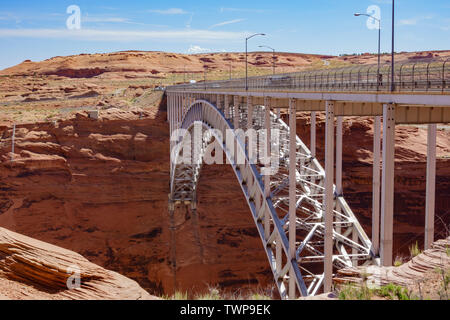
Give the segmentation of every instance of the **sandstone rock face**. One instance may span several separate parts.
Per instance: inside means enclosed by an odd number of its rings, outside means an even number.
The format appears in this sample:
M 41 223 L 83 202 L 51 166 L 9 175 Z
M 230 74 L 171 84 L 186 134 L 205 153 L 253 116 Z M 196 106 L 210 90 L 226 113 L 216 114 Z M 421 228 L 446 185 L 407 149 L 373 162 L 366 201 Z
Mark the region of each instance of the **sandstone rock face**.
M 431 248 L 416 256 L 406 263 L 396 267 L 380 267 L 376 266 L 353 268 L 347 268 L 339 271 L 337 276 L 333 282 L 340 283 L 351 282 L 360 283 L 364 273 L 368 284 L 377 287 L 386 285 L 391 283 L 407 287 L 409 287 L 423 281 L 428 276 L 430 271 L 436 270 L 438 268 L 448 272 L 450 265 L 450 257 L 448 254 L 448 249 L 450 246 L 450 236 L 449 238 L 436 241 Z
M 0 299 L 51 299 L 102 300 L 131 300 L 154 299 L 135 282 L 117 273 L 102 268 L 90 262 L 77 253 L 64 249 L 0 228 L 0 289 L 2 293 Z
M 80 113 L 73 119 L 52 124 L 40 124 L 17 126 L 14 162 L 11 164 L 11 128 L 2 128 L 0 154 L 0 225 L 21 233 L 80 253 L 91 261 L 135 280 L 145 289 L 156 295 L 171 294 L 174 287 L 175 277 L 169 265 L 170 236 L 167 203 L 169 188 L 169 134 L 164 112 L 155 118 L 131 112 L 110 109 L 100 112 L 100 121 L 89 120 L 86 113 Z M 199 215 L 199 239 L 194 236 L 191 215 L 182 209 L 177 210 L 177 235 L 176 244 L 178 269 L 176 273 L 177 290 L 202 291 L 215 284 L 231 289 L 262 287 L 272 284 L 270 270 L 252 219 L 231 167 L 206 167 L 202 175 Z M 223 184 L 216 183 L 219 176 Z

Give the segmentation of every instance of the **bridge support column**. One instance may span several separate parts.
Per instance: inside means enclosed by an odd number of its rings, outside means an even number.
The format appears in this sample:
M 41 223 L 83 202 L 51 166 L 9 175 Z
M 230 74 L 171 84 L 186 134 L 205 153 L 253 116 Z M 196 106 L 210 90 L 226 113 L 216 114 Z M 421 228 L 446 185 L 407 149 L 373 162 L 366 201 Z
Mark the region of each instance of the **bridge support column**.
M 279 277 L 282 271 L 283 255 L 283 251 L 282 247 L 281 238 L 278 234 L 276 237 L 275 260 L 276 258 L 276 273 L 278 277 Z M 274 105 L 274 104 L 270 98 L 265 98 L 269 100 L 272 108 Z M 277 116 L 279 120 L 280 109 L 277 109 Z M 275 279 L 278 280 L 280 279 Z
M 190 105 L 189 100 L 189 95 L 185 93 L 184 96 L 183 103 L 182 118 L 184 119 L 185 116 L 187 112 L 189 105 Z
M 289 152 L 289 259 L 293 262 L 296 258 L 296 183 L 296 164 L 297 160 L 296 131 L 296 99 L 289 99 L 289 124 L 290 136 L 289 141 L 290 145 Z M 295 274 L 293 269 L 291 267 L 289 274 L 289 293 L 288 295 L 290 300 L 295 299 L 296 289 Z
M 175 94 L 174 98 L 173 111 L 173 115 L 174 121 L 173 126 L 174 124 L 173 130 L 176 130 L 177 128 L 178 117 L 177 114 L 177 110 L 179 95 L 177 94 Z
M 265 199 L 270 198 L 271 189 L 270 191 L 271 168 L 271 125 L 270 102 L 270 98 L 265 97 L 264 101 L 265 109 L 265 121 L 264 119 L 266 134 L 266 155 L 269 159 L 266 159 L 265 169 L 266 171 L 264 177 L 264 189 Z M 269 209 L 270 208 L 266 207 L 264 215 L 264 220 L 265 240 L 267 241 L 270 236 L 270 214 Z
M 179 96 L 178 113 L 177 111 L 178 117 L 178 122 L 177 129 L 181 128 L 182 117 L 183 111 L 183 94 L 180 94 Z
M 432 244 L 434 241 L 434 233 L 435 211 L 435 196 L 436 174 L 436 148 L 437 124 L 429 124 L 428 127 L 428 136 L 427 167 L 426 199 L 425 238 L 425 244 L 424 246 L 425 250 L 430 249 Z
M 381 263 L 384 266 L 392 266 L 393 260 L 393 227 L 394 205 L 394 194 L 395 144 L 395 106 L 391 104 L 384 105 L 383 120 L 383 161 L 382 184 L 382 190 L 381 201 L 382 205 L 381 212 L 381 247 L 380 245 Z
M 316 156 L 316 112 L 311 112 L 311 147 L 310 149 L 312 157 L 315 158 Z
M 375 255 L 379 255 L 380 239 L 380 172 L 381 138 L 380 140 L 381 132 L 381 116 L 376 116 L 374 123 L 374 136 L 373 145 L 374 143 L 373 152 L 373 185 L 372 208 L 372 238 L 373 252 Z
M 170 138 L 171 139 L 172 135 L 173 131 L 173 94 L 169 94 L 167 98 L 167 113 L 169 125 Z M 170 169 L 172 171 L 173 164 L 172 153 L 173 147 L 173 143 L 170 139 Z
M 220 110 L 222 111 L 222 102 L 221 95 L 218 94 L 216 100 L 216 107 Z
M 336 197 L 343 197 L 342 178 L 342 162 L 343 140 L 343 117 L 339 116 L 337 118 L 336 141 Z M 341 209 L 338 201 L 336 201 L 336 211 L 340 213 Z M 336 229 L 337 233 L 341 233 L 341 226 L 337 224 Z M 341 222 L 341 219 L 339 215 L 336 215 L 336 222 Z M 353 231 L 353 236 L 355 233 Z
M 342 162 L 343 140 L 343 117 L 339 116 L 337 118 L 336 141 L 336 192 L 337 196 L 342 196 L 343 192 L 342 183 Z
M 179 125 L 179 110 L 180 96 L 181 95 L 177 94 L 175 100 L 175 129 L 178 129 Z
M 224 110 L 224 114 L 226 119 L 229 120 L 230 118 L 230 111 L 229 100 L 229 96 L 227 95 L 225 95 L 224 100 L 224 105 L 225 103 Z
M 249 130 L 253 129 L 254 106 L 252 102 L 252 97 L 248 96 L 247 97 L 247 130 Z M 246 142 L 246 151 L 248 155 L 250 160 L 253 161 L 257 160 L 255 154 L 255 146 L 257 143 L 257 141 L 253 141 L 251 142 L 249 141 L 248 145 Z M 252 139 L 250 134 L 249 139 L 249 140 Z M 249 149 L 253 147 L 253 150 Z
M 234 96 L 233 117 L 234 128 L 235 130 L 239 129 L 239 100 L 240 100 L 239 96 Z
M 333 190 L 334 182 L 333 184 L 334 176 L 334 125 L 335 117 L 334 102 L 330 101 L 326 101 L 326 125 L 325 158 L 325 239 L 324 262 L 324 292 L 330 292 L 332 288 L 333 264 L 332 265 L 333 257 L 333 210 L 334 194 Z
M 173 290 L 174 294 L 175 294 L 177 290 L 176 271 L 177 266 L 176 261 L 176 231 L 174 213 L 175 215 L 175 203 L 171 200 L 173 199 L 169 198 L 169 203 L 168 207 L 169 211 L 169 222 L 170 226 L 169 227 L 171 236 L 170 237 L 170 257 L 169 257 L 172 270 L 173 274 Z
M 247 113 L 248 111 L 247 120 L 247 129 L 252 129 L 253 127 L 253 120 L 254 106 L 252 102 L 252 97 L 248 96 L 247 97 Z

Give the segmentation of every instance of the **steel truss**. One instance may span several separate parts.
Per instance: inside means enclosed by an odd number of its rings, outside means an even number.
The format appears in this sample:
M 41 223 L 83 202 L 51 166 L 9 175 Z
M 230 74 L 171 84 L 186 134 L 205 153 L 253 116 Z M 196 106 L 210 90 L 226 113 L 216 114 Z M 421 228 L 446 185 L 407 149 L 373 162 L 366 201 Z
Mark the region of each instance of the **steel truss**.
M 290 131 L 286 123 L 273 113 L 268 116 L 270 101 L 265 105 L 246 105 L 238 99 L 231 101 L 218 99 L 216 105 L 206 100 L 195 100 L 188 96 L 177 100 L 172 107 L 183 109 L 182 120 L 176 127 L 186 130 L 182 136 L 178 137 L 172 147 L 171 192 L 169 196 L 170 208 L 177 204 L 190 204 L 195 207 L 198 181 L 200 176 L 204 156 L 208 146 L 212 141 L 222 148 L 237 177 L 253 217 L 267 255 L 272 272 L 280 294 L 283 299 L 294 299 L 299 295 L 304 296 L 315 295 L 323 291 L 324 278 L 325 232 L 325 171 L 300 138 L 296 136 L 295 191 L 295 218 L 290 218 L 289 201 Z M 371 242 L 343 197 L 336 194 L 336 187 L 334 187 L 333 210 L 333 270 L 351 266 L 376 264 Z M 262 175 L 263 165 L 252 163 L 249 159 L 249 146 L 245 138 L 240 135 L 237 129 L 260 129 L 268 128 L 279 131 L 279 141 L 272 139 L 271 154 L 278 161 L 279 169 L 272 168 L 273 173 L 270 177 L 270 182 Z M 233 145 L 226 144 L 226 129 L 234 130 Z M 194 145 L 188 137 L 200 136 L 202 144 Z M 264 152 L 259 144 L 251 144 L 259 152 Z M 244 156 L 244 163 L 240 164 L 236 161 L 239 156 Z M 179 163 L 183 157 L 190 160 L 185 163 Z M 292 242 L 291 232 L 296 240 Z M 265 188 L 270 184 L 270 192 Z M 289 245 L 294 242 L 294 249 Z M 266 119 L 270 119 L 270 123 L 266 123 Z M 295 228 L 291 227 L 295 220 Z

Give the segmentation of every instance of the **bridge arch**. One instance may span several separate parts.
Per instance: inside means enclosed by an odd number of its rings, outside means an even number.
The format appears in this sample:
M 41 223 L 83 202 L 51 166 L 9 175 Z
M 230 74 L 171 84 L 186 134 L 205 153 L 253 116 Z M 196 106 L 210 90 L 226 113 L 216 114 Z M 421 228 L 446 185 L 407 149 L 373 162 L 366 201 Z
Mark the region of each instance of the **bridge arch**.
M 297 167 L 295 174 L 297 182 L 296 212 L 296 242 L 301 243 L 291 248 L 289 238 L 289 198 L 285 189 L 289 186 L 289 127 L 279 118 L 270 112 L 270 106 L 257 106 L 256 117 L 250 117 L 247 113 L 249 108 L 242 108 L 235 102 L 223 109 L 229 108 L 225 112 L 214 103 L 204 98 L 191 102 L 175 129 L 182 129 L 182 134 L 176 133 L 171 139 L 174 144 L 171 151 L 171 178 L 169 200 L 169 207 L 173 212 L 175 204 L 190 204 L 196 209 L 197 185 L 201 172 L 203 155 L 209 142 L 214 138 L 225 154 L 228 163 L 232 167 L 248 205 L 264 247 L 278 289 L 282 298 L 286 298 L 299 292 L 302 296 L 314 295 L 320 292 L 324 278 L 321 264 L 324 260 L 323 241 L 325 236 L 324 213 L 324 204 L 320 199 L 324 189 L 324 170 L 299 137 L 296 137 Z M 338 227 L 333 231 L 334 245 L 333 265 L 336 269 L 351 266 L 357 261 L 372 261 L 371 243 L 343 198 L 338 196 L 333 203 Z M 271 177 L 270 192 L 266 192 L 260 167 L 250 161 L 247 152 L 245 143 L 235 132 L 240 128 L 235 128 L 237 118 L 241 119 L 241 126 L 249 127 L 266 122 L 260 117 L 267 111 L 270 115 L 269 126 L 279 128 L 281 149 L 278 155 L 281 168 L 277 174 Z M 185 140 L 193 136 L 196 126 L 209 131 L 210 135 L 202 135 L 201 142 L 191 146 L 200 148 L 200 156 L 188 164 L 181 162 Z M 237 151 L 233 153 L 225 140 L 227 130 L 233 132 L 233 148 Z M 242 164 L 236 162 L 236 155 L 244 155 Z M 291 289 L 295 282 L 295 293 Z
M 244 144 L 238 136 L 234 134 L 234 146 L 236 146 L 236 152 L 231 151 L 225 140 L 226 135 L 214 134 L 218 130 L 223 133 L 227 130 L 233 131 L 234 129 L 230 121 L 226 119 L 224 113 L 213 104 L 206 100 L 197 100 L 188 107 L 180 128 L 184 130 L 184 134 L 181 139 L 174 139 L 177 143 L 171 153 L 172 157 L 171 187 L 170 200 L 175 203 L 196 203 L 196 189 L 202 164 L 202 159 L 206 148 L 202 148 L 200 157 L 190 165 L 180 163 L 179 159 L 182 155 L 183 140 L 192 137 L 195 126 L 199 125 L 213 133 L 212 137 L 206 137 L 206 141 L 202 141 L 203 145 L 210 143 L 209 138 L 214 138 L 222 148 L 228 163 L 232 167 L 254 219 L 258 232 L 266 250 L 269 261 L 275 261 L 276 254 L 271 245 L 276 239 L 287 258 L 289 251 L 289 243 L 284 230 L 270 198 L 264 197 L 264 187 L 261 176 L 255 164 L 251 163 L 246 153 Z M 286 273 L 292 269 L 299 292 L 303 295 L 308 295 L 304 281 L 298 265 L 286 259 L 284 267 Z M 271 220 L 275 221 L 272 233 L 273 240 L 265 238 L 264 223 L 260 216 L 262 210 L 268 210 Z M 287 296 L 286 286 L 282 278 L 277 276 L 277 271 L 280 267 L 273 264 L 272 268 L 278 289 L 282 298 Z M 235 163 L 237 155 L 244 156 L 244 164 Z

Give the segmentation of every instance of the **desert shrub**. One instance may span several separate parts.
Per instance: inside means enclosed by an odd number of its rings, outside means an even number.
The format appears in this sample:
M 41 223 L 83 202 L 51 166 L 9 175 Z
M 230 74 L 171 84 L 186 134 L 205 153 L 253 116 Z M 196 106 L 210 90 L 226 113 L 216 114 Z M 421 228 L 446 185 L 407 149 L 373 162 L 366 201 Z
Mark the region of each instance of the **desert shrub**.
M 209 301 L 218 300 L 224 300 L 224 299 L 220 294 L 219 290 L 216 288 L 209 288 L 207 293 L 195 296 L 195 300 L 205 301 L 205 300 Z
M 445 270 L 438 268 L 437 272 L 442 276 L 442 280 L 438 292 L 439 295 L 441 300 L 449 300 L 448 292 L 448 288 L 450 281 L 450 270 L 445 271 Z
M 418 242 L 416 242 L 416 243 L 410 246 L 409 250 L 412 258 L 413 258 L 421 254 L 422 252 L 419 247 L 418 244 Z
M 403 259 L 404 258 L 400 257 L 397 256 L 394 261 L 394 266 L 397 267 L 401 267 L 399 266 L 403 265 Z
M 188 300 L 188 293 L 186 292 L 180 292 L 176 291 L 174 295 L 170 296 L 163 296 L 162 299 L 165 300 Z
M 373 290 L 369 289 L 366 285 L 361 286 L 353 284 L 347 284 L 340 289 L 338 293 L 339 293 L 338 296 L 339 300 L 369 300 L 372 298 L 373 294 Z
M 393 300 L 396 298 L 399 300 L 413 300 L 413 299 L 410 292 L 405 288 L 394 284 L 388 284 L 388 285 L 381 287 L 382 288 L 376 290 L 378 295 L 382 297 L 384 297 Z

